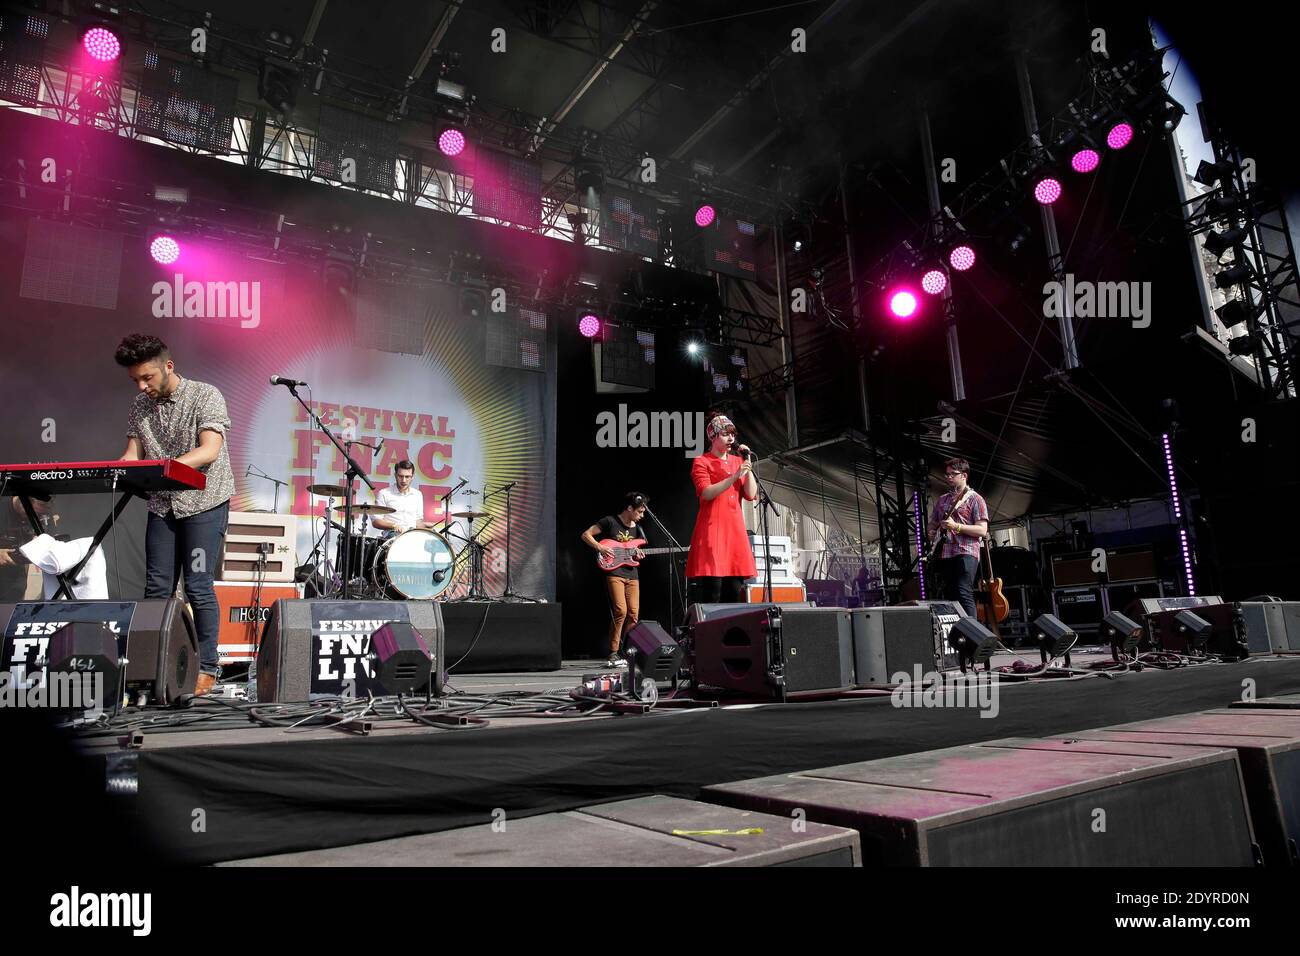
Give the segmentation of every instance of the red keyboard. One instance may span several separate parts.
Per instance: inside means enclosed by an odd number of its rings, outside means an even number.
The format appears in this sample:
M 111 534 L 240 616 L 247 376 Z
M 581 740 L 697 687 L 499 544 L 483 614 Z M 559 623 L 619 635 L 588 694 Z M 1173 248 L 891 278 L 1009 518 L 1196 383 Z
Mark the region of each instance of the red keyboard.
M 68 462 L 25 464 L 0 464 L 0 486 L 5 494 L 27 494 L 40 496 L 105 492 L 113 489 L 115 477 L 117 491 L 145 494 L 157 491 L 202 489 L 206 484 L 206 475 L 174 459 L 94 462 Z

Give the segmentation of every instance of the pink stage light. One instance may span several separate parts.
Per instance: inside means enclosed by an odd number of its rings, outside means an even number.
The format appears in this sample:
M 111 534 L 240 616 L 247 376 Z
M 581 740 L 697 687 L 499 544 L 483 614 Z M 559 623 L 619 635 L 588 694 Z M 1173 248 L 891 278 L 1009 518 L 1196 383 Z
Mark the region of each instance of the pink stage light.
M 976 257 L 973 248 L 968 245 L 963 244 L 957 246 L 951 250 L 949 257 L 949 262 L 953 269 L 957 271 L 965 271 L 971 268 L 975 263 Z
M 903 289 L 891 293 L 889 305 L 891 313 L 897 318 L 908 319 L 917 311 L 918 301 L 916 295 L 909 290 Z
M 1113 150 L 1122 149 L 1130 143 L 1134 134 L 1134 128 L 1130 123 L 1122 121 L 1111 127 L 1107 135 L 1107 146 Z
M 1059 199 L 1062 193 L 1061 183 L 1055 178 L 1048 176 L 1040 180 L 1034 187 L 1034 198 L 1041 204 L 1047 205 L 1053 203 Z
M 1089 148 L 1083 148 L 1074 153 L 1071 159 L 1071 166 L 1074 171 L 1080 173 L 1089 173 L 1096 169 L 1100 162 L 1100 155 L 1096 150 Z
M 711 225 L 714 221 L 716 213 L 713 206 L 705 204 L 698 207 L 695 213 L 694 220 L 697 226 L 703 228 Z
M 601 326 L 600 318 L 592 314 L 586 314 L 581 317 L 579 324 L 579 330 L 582 335 L 589 339 L 596 337 L 599 333 Z
M 121 43 L 117 35 L 107 28 L 100 26 L 89 28 L 83 35 L 82 44 L 87 54 L 96 60 L 103 62 L 110 62 L 116 60 L 121 52 Z
M 440 151 L 446 156 L 455 157 L 462 153 L 466 145 L 465 135 L 460 130 L 453 128 L 447 128 L 439 135 L 438 142 Z
M 940 295 L 946 288 L 948 283 L 947 276 L 942 269 L 934 268 L 925 272 L 921 280 L 921 286 L 923 291 L 930 295 Z
M 174 263 L 180 255 L 180 247 L 178 242 L 172 237 L 165 235 L 160 235 L 153 238 L 150 244 L 150 254 L 153 259 L 160 264 L 167 265 Z

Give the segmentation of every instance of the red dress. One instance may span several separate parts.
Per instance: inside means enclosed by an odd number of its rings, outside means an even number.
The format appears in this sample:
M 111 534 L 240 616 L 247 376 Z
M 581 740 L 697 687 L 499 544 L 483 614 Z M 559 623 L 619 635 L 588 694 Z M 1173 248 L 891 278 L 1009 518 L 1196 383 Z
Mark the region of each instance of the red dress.
M 723 459 L 708 451 L 694 459 L 691 472 L 692 480 L 700 501 L 700 509 L 694 529 L 686 569 L 686 577 L 721 577 L 738 576 L 748 579 L 756 576 L 756 567 L 743 519 L 740 502 L 744 482 L 735 481 L 726 490 L 711 501 L 705 501 L 702 496 L 705 489 L 726 477 L 736 475 L 744 462 L 740 456 L 730 455 Z

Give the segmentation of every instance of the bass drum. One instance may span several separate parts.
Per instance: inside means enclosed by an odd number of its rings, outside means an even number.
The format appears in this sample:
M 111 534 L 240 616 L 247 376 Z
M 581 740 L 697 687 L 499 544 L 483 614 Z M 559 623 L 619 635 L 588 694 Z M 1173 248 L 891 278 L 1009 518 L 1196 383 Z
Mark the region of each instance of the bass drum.
M 393 599 L 427 600 L 438 597 L 451 585 L 454 575 L 455 553 L 445 537 L 437 532 L 421 529 L 411 529 L 382 542 L 375 560 L 372 580 L 377 591 Z

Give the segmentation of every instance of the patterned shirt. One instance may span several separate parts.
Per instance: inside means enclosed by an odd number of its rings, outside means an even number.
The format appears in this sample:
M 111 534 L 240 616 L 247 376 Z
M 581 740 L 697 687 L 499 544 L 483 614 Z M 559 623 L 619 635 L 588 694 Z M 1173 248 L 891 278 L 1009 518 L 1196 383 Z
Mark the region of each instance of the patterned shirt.
M 236 490 L 228 452 L 228 430 L 231 424 L 224 398 L 217 387 L 183 378 L 175 391 L 166 399 L 154 400 L 145 392 L 138 392 L 131 407 L 127 435 L 140 441 L 143 459 L 149 460 L 180 457 L 198 447 L 200 431 L 213 430 L 225 438 L 216 460 L 198 469 L 207 475 L 206 487 L 200 490 L 166 491 L 151 493 L 148 504 L 149 512 L 165 517 L 170 510 L 178 518 L 185 518 L 214 508 L 229 500 Z
M 981 537 L 962 533 L 953 533 L 945 530 L 943 534 L 943 545 L 939 558 L 947 558 L 966 555 L 978 558 Z M 972 490 L 953 516 L 954 520 L 963 525 L 974 525 L 988 520 L 989 515 L 986 502 L 980 494 Z M 931 525 L 936 529 L 941 526 L 954 500 L 961 497 L 950 492 L 938 498 L 932 514 Z

